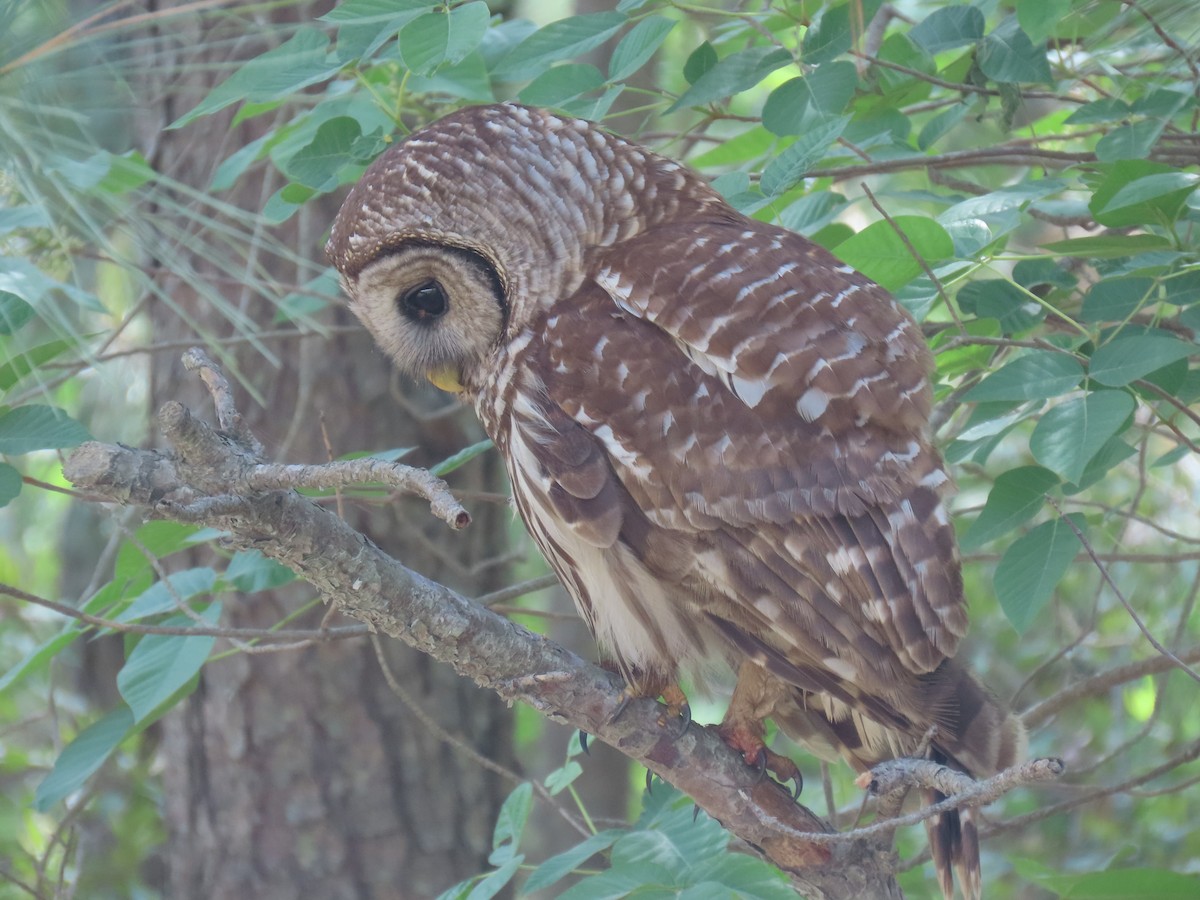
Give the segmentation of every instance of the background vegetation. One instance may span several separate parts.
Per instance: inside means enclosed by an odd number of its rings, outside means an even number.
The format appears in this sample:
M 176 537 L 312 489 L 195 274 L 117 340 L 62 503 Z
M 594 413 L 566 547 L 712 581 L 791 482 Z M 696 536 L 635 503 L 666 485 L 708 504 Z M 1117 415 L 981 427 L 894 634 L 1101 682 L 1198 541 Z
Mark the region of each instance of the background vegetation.
M 1027 718 L 1035 754 L 1063 756 L 1070 769 L 1062 784 L 1014 793 L 990 809 L 984 865 L 991 896 L 1196 896 L 1200 662 L 1196 327 L 1200 326 L 1200 16 L 1188 0 L 1017 0 L 1013 2 L 643 2 L 531 4 L 346 0 L 339 4 L 220 2 L 79 4 L 8 0 L 0 18 L 0 504 L 0 896 L 298 896 L 431 896 L 466 878 L 461 894 L 484 898 L 507 884 L 574 896 L 712 896 L 713 884 L 736 885 L 742 896 L 779 896 L 785 883 L 756 862 L 723 852 L 725 833 L 663 787 L 647 799 L 621 757 L 598 748 L 590 759 L 528 710 L 512 711 L 430 661 L 325 614 L 312 590 L 258 553 L 223 549 L 220 535 L 90 504 L 62 480 L 60 453 L 88 438 L 152 444 L 151 412 L 165 399 L 198 397 L 177 363 L 182 348 L 203 342 L 237 382 L 241 404 L 273 459 L 313 462 L 368 453 L 441 468 L 477 520 L 459 539 L 383 489 L 342 492 L 326 501 L 412 567 L 582 648 L 582 632 L 504 507 L 500 466 L 469 417 L 428 388 L 397 382 L 343 309 L 320 249 L 339 197 L 389 141 L 462 104 L 513 98 L 601 121 L 699 169 L 742 211 L 805 233 L 892 290 L 923 323 L 938 360 L 937 434 L 961 488 L 956 507 L 974 623 L 965 655 Z M 803 800 L 848 828 L 861 802 L 846 769 L 821 767 L 797 750 L 809 787 Z M 909 896 L 932 894 L 919 828 L 898 835 Z M 592 875 L 556 882 L 586 862 Z

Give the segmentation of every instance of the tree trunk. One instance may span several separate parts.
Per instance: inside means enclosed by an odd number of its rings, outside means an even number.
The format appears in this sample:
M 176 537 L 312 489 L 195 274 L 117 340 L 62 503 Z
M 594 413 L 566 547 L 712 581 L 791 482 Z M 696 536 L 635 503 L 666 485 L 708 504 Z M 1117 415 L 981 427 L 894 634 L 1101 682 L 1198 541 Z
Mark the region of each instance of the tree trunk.
M 388 687 L 369 640 L 356 639 L 267 654 L 233 653 L 206 666 L 194 695 L 166 719 L 163 745 L 165 810 L 169 834 L 166 894 L 174 898 L 427 897 L 484 868 L 497 809 L 512 786 L 435 737 Z M 275 361 L 248 342 L 211 348 L 241 380 L 240 406 L 274 458 L 313 463 L 356 450 L 419 447 L 405 462 L 435 462 L 477 438 L 470 414 L 439 417 L 425 427 L 398 404 L 384 360 L 361 332 L 343 330 L 329 338 L 309 337 L 268 344 Z M 200 332 L 234 336 L 270 326 L 277 306 L 238 283 L 237 275 L 258 265 L 281 284 L 303 284 L 320 270 L 323 238 L 333 210 L 311 210 L 270 233 L 312 265 L 294 265 L 263 253 L 251 233 L 233 244 L 243 257 L 228 259 L 229 246 L 203 240 L 158 247 L 151 263 L 164 294 L 151 302 L 155 341 L 200 339 Z M 218 162 L 261 132 L 257 118 L 229 132 L 228 118 L 212 117 L 175 132 L 162 130 L 244 60 L 268 49 L 247 22 L 216 19 L 181 25 L 177 18 L 159 36 L 158 53 L 169 47 L 173 66 L 159 56 L 154 69 L 166 73 L 142 124 L 157 169 L 183 184 L 204 191 Z M 470 596 L 504 585 L 508 572 L 502 560 L 508 515 L 502 507 L 471 504 L 475 524 L 457 537 L 416 504 L 369 505 L 345 503 L 345 517 L 392 554 Z M 513 769 L 510 713 L 494 695 L 481 692 L 439 664 L 385 638 L 387 663 L 398 681 L 441 726 L 493 761 Z M 314 597 L 306 586 L 226 598 L 221 623 L 239 627 L 269 627 Z M 177 352 L 156 354 L 151 374 L 153 406 L 168 398 L 186 399 Z M 490 453 L 454 475 L 456 485 L 487 491 L 503 490 L 500 462 Z M 225 200 L 254 213 L 280 185 L 267 176 L 243 179 Z M 196 279 L 218 289 L 229 306 L 254 324 L 236 324 L 196 287 Z M 266 26 L 307 19 L 321 10 L 275 11 Z M 316 607 L 290 625 L 316 627 L 325 611 Z M 331 326 L 353 324 L 345 310 L 335 309 L 324 318 Z M 195 213 L 195 204 L 180 192 L 180 209 Z M 196 230 L 180 215 L 180 234 Z M 247 233 L 248 225 L 227 219 L 225 224 Z

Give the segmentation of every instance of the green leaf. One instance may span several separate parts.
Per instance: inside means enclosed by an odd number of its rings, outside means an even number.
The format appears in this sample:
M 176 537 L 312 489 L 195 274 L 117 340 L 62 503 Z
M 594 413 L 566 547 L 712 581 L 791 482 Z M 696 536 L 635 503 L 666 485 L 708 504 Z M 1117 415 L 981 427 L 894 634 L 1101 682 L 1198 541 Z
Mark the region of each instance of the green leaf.
M 207 659 L 216 639 L 212 636 L 144 635 L 136 645 L 117 676 L 117 688 L 133 712 L 135 722 L 141 722 L 153 713 L 194 677 Z M 213 603 L 199 615 L 204 622 L 214 626 L 219 616 L 221 604 Z M 175 616 L 163 623 L 173 627 L 189 627 L 195 624 L 187 616 Z
M 1165 333 L 1128 333 L 1121 332 L 1109 342 L 1098 348 L 1092 356 L 1089 367 L 1089 376 L 1101 384 L 1114 387 L 1122 386 L 1141 378 L 1176 361 L 1200 352 L 1200 346 Z
M 984 36 L 985 18 L 982 12 L 974 6 L 968 5 L 945 6 L 935 10 L 910 30 L 909 38 L 931 55 L 950 49 L 973 44 Z
M 763 860 L 738 853 L 726 852 L 707 856 L 697 860 L 688 873 L 691 885 L 678 895 L 679 900 L 705 900 L 709 898 L 726 895 L 737 900 L 795 900 L 796 894 L 780 871 Z
M 466 900 L 489 900 L 505 888 L 519 869 L 524 860 L 524 855 L 516 855 L 476 884 L 467 896 Z
M 677 23 L 663 16 L 651 15 L 636 24 L 620 41 L 614 50 L 609 62 L 609 81 L 623 81 L 642 67 L 653 56 Z
M 925 151 L 931 148 L 938 140 L 958 127 L 971 109 L 971 105 L 965 102 L 959 102 L 943 110 L 931 119 L 922 127 L 917 140 L 918 149 Z
M 757 46 L 731 54 L 706 71 L 665 112 L 670 113 L 682 108 L 700 105 L 734 95 L 755 86 L 773 71 L 791 62 L 791 56 L 787 50 L 772 46 Z
M 1070 355 L 1046 350 L 1032 350 L 987 376 L 964 395 L 963 400 L 971 402 L 996 401 L 1024 401 L 1051 398 L 1071 390 L 1077 386 L 1083 377 L 1083 366 Z
M 469 54 L 460 64 L 444 66 L 428 77 L 411 76 L 408 85 L 414 95 L 441 94 L 474 103 L 492 103 L 495 98 L 484 58 L 480 52 Z M 493 27 L 489 33 L 494 34 L 497 29 Z
M 850 120 L 849 115 L 816 123 L 811 130 L 801 136 L 766 167 L 761 176 L 760 185 L 765 194 L 776 196 L 788 190 L 801 180 L 808 171 L 825 156 L 827 150 L 840 135 Z
M 1087 322 L 1110 321 L 1123 321 L 1133 314 L 1149 300 L 1154 289 L 1154 281 L 1149 278 L 1104 278 L 1093 285 L 1085 296 L 1081 309 L 1081 317 Z
M 284 168 L 286 173 L 297 182 L 319 191 L 329 190 L 337 185 L 339 172 L 348 164 L 355 162 L 351 152 L 355 142 L 361 137 L 361 126 L 356 119 L 346 116 L 339 116 L 321 123 L 310 144 L 296 152 L 287 162 Z
M 780 224 L 785 228 L 802 233 L 806 233 L 824 226 L 829 223 L 838 212 L 845 207 L 848 201 L 844 195 L 831 191 L 818 191 L 801 197 L 779 213 Z
M 1122 160 L 1136 160 L 1146 158 L 1157 141 L 1165 127 L 1165 121 L 1158 119 L 1147 119 L 1114 129 L 1098 141 L 1095 150 L 1097 157 L 1104 162 L 1112 162 Z
M 257 139 L 242 146 L 235 151 L 220 164 L 214 172 L 208 188 L 212 191 L 221 191 L 226 190 L 233 186 L 240 177 L 260 156 L 264 152 L 264 148 L 274 135 L 269 132 Z
M 490 440 L 486 439 L 467 447 L 430 468 L 430 473 L 438 477 L 443 477 L 494 446 Z
M 683 74 L 689 85 L 695 84 L 697 80 L 718 64 L 719 58 L 715 48 L 706 41 L 701 44 L 690 54 L 684 65 Z
M 817 66 L 832 60 L 849 50 L 857 36 L 861 35 L 876 14 L 883 0 L 849 0 L 838 6 L 822 8 L 805 33 L 802 45 L 802 61 L 807 66 Z
M 62 751 L 50 772 L 37 787 L 33 806 L 40 812 L 45 812 L 58 802 L 81 788 L 87 780 L 108 759 L 119 744 L 134 728 L 133 716 L 128 707 L 122 706 L 113 710 L 78 734 Z
M 523 894 L 530 894 L 549 887 L 558 882 L 596 854 L 607 850 L 618 838 L 624 834 L 624 830 L 610 829 L 596 833 L 570 849 L 550 858 L 537 867 L 523 885 Z
M 997 82 L 1027 83 L 1034 82 L 1052 82 L 1053 78 L 1048 64 L 1044 47 L 1035 47 L 1014 16 L 1009 16 L 981 41 L 977 53 L 977 63 L 987 77 Z
M 1167 870 L 1147 868 L 1125 868 L 1083 873 L 1041 874 L 1034 875 L 1021 873 L 1043 887 L 1069 900 L 1145 900 L 1150 897 L 1156 900 L 1192 900 L 1200 895 L 1200 878 Z
M 427 0 L 343 0 L 336 7 L 319 17 L 320 20 L 344 24 L 383 26 L 394 19 L 399 12 L 418 12 L 423 9 L 432 8 L 435 4 Z
M 521 81 L 534 78 L 559 60 L 581 56 L 598 47 L 614 35 L 627 22 L 627 16 L 618 12 L 602 12 L 593 14 L 574 16 L 551 23 L 529 36 L 503 58 L 493 71 L 494 78 L 506 81 Z
M 516 853 L 527 822 L 532 802 L 532 784 L 524 781 L 514 789 L 502 804 L 494 830 L 492 843 L 493 849 L 488 861 L 493 865 L 501 865 L 511 860 Z
M 8 410 L 0 415 L 0 455 L 18 455 L 42 449 L 58 449 L 73 447 L 92 438 L 84 427 L 59 409 L 41 405 L 29 405 Z
M 1051 409 L 1039 420 L 1030 438 L 1030 448 L 1037 462 L 1057 473 L 1070 483 L 1078 482 L 1090 460 L 1095 456 L 1107 441 L 1121 430 L 1133 412 L 1136 404 L 1130 395 L 1122 391 L 1100 391 L 1081 398 L 1069 400 Z
M 1103 98 L 1085 104 L 1076 109 L 1063 123 L 1069 125 L 1079 125 L 1107 123 L 1127 118 L 1131 112 L 1130 106 L 1125 102 L 1115 98 Z
M 552 795 L 556 795 L 576 780 L 583 772 L 582 766 L 576 760 L 568 760 L 564 766 L 548 774 L 544 781 L 545 786 Z
M 301 26 L 291 39 L 242 65 L 234 74 L 217 86 L 193 109 L 172 123 L 168 128 L 179 128 L 199 118 L 216 112 L 236 102 L 247 101 L 261 102 L 282 98 L 333 76 L 341 67 L 341 63 L 329 58 L 329 37 L 315 27 Z
M 1174 273 L 1162 281 L 1166 302 L 1179 306 L 1185 306 L 1200 302 L 1200 270 L 1195 269 Z
M 45 363 L 56 357 L 66 350 L 76 346 L 76 341 L 63 339 L 45 343 L 22 352 L 9 361 L 0 366 L 0 391 L 8 391 L 22 379 Z
M 808 75 L 792 79 L 779 86 L 768 97 L 762 112 L 762 125 L 776 135 L 801 135 L 818 122 L 839 117 L 855 93 L 858 82 L 857 70 L 851 62 L 839 61 L 819 67 Z
M 0 463 L 0 507 L 5 506 L 18 496 L 22 488 L 23 483 L 21 473 L 13 467 L 5 463 Z
M 1042 250 L 1057 255 L 1100 259 L 1130 256 L 1140 252 L 1170 249 L 1171 245 L 1168 239 L 1159 235 L 1145 234 L 1134 234 L 1130 235 L 1101 235 L 1077 238 L 1043 244 Z
M 1200 175 L 1178 171 L 1148 175 L 1129 182 L 1120 188 L 1117 193 L 1097 208 L 1095 205 L 1100 198 L 1094 197 L 1091 206 L 1098 222 L 1109 227 L 1120 227 L 1139 224 L 1161 224 L 1163 220 L 1174 221 L 1186 207 L 1187 199 L 1200 183 Z
M 296 580 L 297 576 L 293 570 L 255 550 L 243 550 L 234 555 L 223 574 L 223 579 L 228 582 L 237 590 L 248 594 L 277 588 Z
M 574 98 L 600 87 L 604 82 L 603 76 L 597 68 L 589 64 L 563 64 L 551 68 L 540 75 L 520 92 L 519 99 L 524 103 L 536 106 L 558 106 L 564 101 Z
M 129 622 L 166 612 L 178 611 L 178 602 L 186 602 L 198 596 L 207 595 L 214 587 L 217 581 L 217 574 L 210 566 L 192 568 L 169 574 L 167 579 L 157 581 L 133 599 L 129 606 L 115 618 L 118 622 Z
M 994 583 L 997 597 L 1006 616 L 1017 631 L 1023 633 L 1041 611 L 1082 546 L 1074 530 L 1060 518 L 1039 525 L 1012 544 L 1004 554 L 995 570 Z M 1073 513 L 1069 517 L 1081 532 L 1085 531 L 1086 524 L 1082 514 Z
M 1040 511 L 1045 501 L 1045 494 L 1061 482 L 1053 472 L 1039 466 L 1024 466 L 1003 473 L 997 477 L 981 513 L 969 526 L 960 543 L 963 551 L 971 551 L 990 541 L 1000 537 L 1024 524 Z
M 1018 20 L 1021 27 L 1034 41 L 1041 42 L 1054 33 L 1059 24 L 1071 8 L 1072 0 L 1018 0 L 1017 9 Z
M 711 167 L 718 167 L 738 164 L 763 157 L 775 143 L 775 138 L 764 128 L 757 124 L 746 129 L 736 136 L 721 142 L 709 150 L 690 159 L 690 163 L 694 168 L 702 170 Z
M 1077 277 L 1065 269 L 1057 261 L 1047 256 L 1038 258 L 1021 260 L 1014 266 L 1012 274 L 1013 281 L 1024 288 L 1031 290 L 1037 286 L 1044 285 L 1065 290 L 1073 290 L 1078 282 Z
M 427 77 L 444 64 L 455 65 L 464 59 L 478 47 L 487 29 L 491 15 L 487 4 L 481 0 L 474 1 L 447 11 L 437 11 L 424 14 L 403 25 L 399 33 L 399 46 L 402 63 L 416 74 Z
M 12 335 L 35 316 L 35 308 L 15 294 L 0 289 L 0 335 Z
M 913 254 L 913 249 L 931 267 L 940 261 L 952 256 L 954 252 L 953 243 L 946 231 L 936 222 L 923 216 L 893 216 L 892 222 L 877 221 L 837 246 L 833 251 L 838 257 L 890 291 L 896 290 L 922 273 L 923 269 Z M 896 231 L 896 227 L 900 229 L 912 245 L 911 250 Z
M 135 150 L 121 155 L 107 154 L 109 167 L 108 172 L 96 186 L 97 190 L 112 194 L 122 194 L 131 191 L 157 177 L 157 174 L 141 154 Z

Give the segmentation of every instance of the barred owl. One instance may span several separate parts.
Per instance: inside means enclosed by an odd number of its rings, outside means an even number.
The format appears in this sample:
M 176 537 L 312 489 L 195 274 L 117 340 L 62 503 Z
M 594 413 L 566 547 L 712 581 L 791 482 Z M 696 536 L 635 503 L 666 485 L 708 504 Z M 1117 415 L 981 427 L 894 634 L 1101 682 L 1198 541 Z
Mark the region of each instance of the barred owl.
M 859 769 L 914 750 L 934 724 L 933 755 L 974 775 L 985 776 L 1016 761 L 1023 748 L 1022 726 L 952 657 L 968 625 L 954 534 L 943 502 L 951 483 L 929 434 L 931 356 L 914 321 L 884 290 L 802 236 L 742 216 L 691 170 L 590 124 L 511 103 L 463 109 L 398 142 L 369 168 L 336 217 L 327 249 L 356 313 L 396 365 L 470 401 L 506 462 L 519 514 L 599 642 L 638 694 L 657 696 L 680 676 L 728 666 L 738 677 L 721 733 L 750 761 L 763 756 L 763 718 L 824 755 L 839 754 Z M 977 837 L 967 814 L 941 816 L 929 829 L 940 882 L 948 892 L 956 868 L 968 896 L 979 892 Z

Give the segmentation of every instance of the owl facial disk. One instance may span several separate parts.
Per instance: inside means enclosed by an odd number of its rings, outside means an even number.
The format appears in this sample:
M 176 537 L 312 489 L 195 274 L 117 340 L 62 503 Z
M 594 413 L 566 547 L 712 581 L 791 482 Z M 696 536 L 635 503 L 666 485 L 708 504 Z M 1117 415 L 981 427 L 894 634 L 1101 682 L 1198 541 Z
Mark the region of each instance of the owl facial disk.
M 459 392 L 470 382 L 472 372 L 496 345 L 503 329 L 506 306 L 501 282 L 494 268 L 478 253 L 457 247 L 413 242 L 401 245 L 369 263 L 350 287 L 352 309 L 399 368 L 415 377 L 424 377 L 443 390 Z

